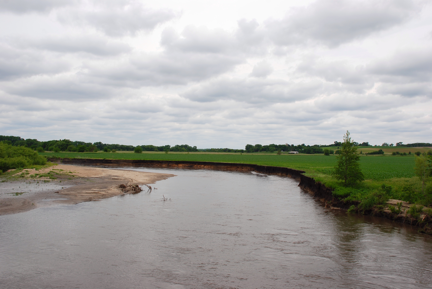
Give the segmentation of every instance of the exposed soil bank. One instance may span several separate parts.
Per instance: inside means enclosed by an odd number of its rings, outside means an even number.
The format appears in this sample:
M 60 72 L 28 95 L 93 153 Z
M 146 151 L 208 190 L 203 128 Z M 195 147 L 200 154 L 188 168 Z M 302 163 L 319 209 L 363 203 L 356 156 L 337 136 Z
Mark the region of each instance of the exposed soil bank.
M 3 183 L 0 186 L 0 215 L 17 213 L 27 211 L 38 207 L 51 205 L 55 203 L 74 204 L 89 201 L 96 201 L 102 199 L 125 194 L 133 194 L 138 193 L 142 190 L 139 185 L 146 185 L 175 176 L 171 174 L 167 174 L 121 170 L 109 169 L 62 164 L 37 171 L 33 170 L 25 170 L 23 174 L 27 175 L 20 180 Z M 39 177 L 35 178 L 35 173 L 45 176 L 55 176 L 55 180 L 45 177 Z M 29 177 L 33 174 L 33 178 Z
M 331 189 L 309 177 L 303 175 L 304 171 L 281 167 L 255 165 L 253 164 L 229 163 L 198 162 L 186 161 L 166 161 L 144 160 L 117 160 L 95 159 L 70 159 L 66 158 L 62 159 L 55 158 L 51 158 L 50 161 L 58 161 L 64 164 L 73 164 L 91 166 L 114 167 L 137 167 L 160 168 L 191 169 L 200 169 L 226 171 L 251 172 L 288 177 L 293 178 L 299 181 L 299 186 L 304 190 L 322 202 L 326 208 L 347 210 L 352 205 L 358 206 L 358 202 L 347 202 L 333 196 Z M 432 218 L 426 214 L 422 214 L 418 220 L 407 215 L 407 211 L 409 204 L 403 202 L 402 210 L 400 214 L 392 213 L 388 208 L 370 210 L 363 213 L 386 218 L 399 222 L 408 224 L 419 227 L 423 233 L 432 234 Z M 398 200 L 391 200 L 387 203 L 395 206 Z

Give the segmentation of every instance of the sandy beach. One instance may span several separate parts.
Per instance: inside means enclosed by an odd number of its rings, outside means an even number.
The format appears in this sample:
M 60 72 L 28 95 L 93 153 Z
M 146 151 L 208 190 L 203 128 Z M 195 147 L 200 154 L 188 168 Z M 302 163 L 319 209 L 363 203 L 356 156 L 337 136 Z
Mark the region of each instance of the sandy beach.
M 0 215 L 17 213 L 27 211 L 38 207 L 49 206 L 55 204 L 75 204 L 88 201 L 95 201 L 125 194 L 130 194 L 139 193 L 142 188 L 145 192 L 150 188 L 144 185 L 154 184 L 155 182 L 166 179 L 175 175 L 168 174 L 145 172 L 140 172 L 128 170 L 112 169 L 59 164 L 39 171 L 30 169 L 20 173 L 26 175 L 19 180 L 0 183 Z M 46 176 L 55 176 L 50 178 Z

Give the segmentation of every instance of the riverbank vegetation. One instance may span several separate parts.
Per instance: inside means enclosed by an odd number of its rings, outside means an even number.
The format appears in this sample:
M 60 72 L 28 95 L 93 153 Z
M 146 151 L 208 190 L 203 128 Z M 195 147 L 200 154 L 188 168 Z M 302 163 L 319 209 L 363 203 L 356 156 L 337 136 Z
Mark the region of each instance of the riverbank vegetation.
M 11 169 L 28 168 L 37 165 L 46 165 L 47 161 L 46 157 L 40 155 L 32 149 L 20 146 L 21 147 L 14 146 L 1 142 L 0 143 L 0 174 L 7 171 Z

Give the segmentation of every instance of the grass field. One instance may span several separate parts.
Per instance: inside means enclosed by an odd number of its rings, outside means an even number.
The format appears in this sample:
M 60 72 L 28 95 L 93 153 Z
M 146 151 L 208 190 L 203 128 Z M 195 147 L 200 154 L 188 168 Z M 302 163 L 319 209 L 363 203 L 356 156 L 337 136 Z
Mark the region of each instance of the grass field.
M 331 175 L 333 168 L 336 163 L 336 157 L 333 155 L 329 156 L 319 155 L 287 155 L 265 154 L 232 154 L 214 153 L 210 154 L 206 153 L 171 153 L 167 154 L 163 153 L 146 153 L 138 154 L 126 152 L 108 153 L 101 152 L 95 153 L 73 153 L 64 152 L 60 153 L 41 153 L 48 157 L 73 158 L 87 158 L 145 160 L 160 160 L 183 161 L 212 162 L 243 163 L 293 168 L 306 171 L 306 175 Z M 360 165 L 366 179 L 380 181 L 395 178 L 409 178 L 414 177 L 414 156 L 362 156 L 360 159 Z

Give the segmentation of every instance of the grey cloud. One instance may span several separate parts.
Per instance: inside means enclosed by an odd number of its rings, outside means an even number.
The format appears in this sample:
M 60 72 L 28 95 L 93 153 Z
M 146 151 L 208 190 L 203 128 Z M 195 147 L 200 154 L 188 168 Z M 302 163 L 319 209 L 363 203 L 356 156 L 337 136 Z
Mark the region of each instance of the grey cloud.
M 367 72 L 375 76 L 379 82 L 378 90 L 380 93 L 387 94 L 387 93 L 409 97 L 422 96 L 432 97 L 432 57 L 430 47 L 415 50 L 403 51 L 399 52 L 387 59 L 377 61 L 368 67 Z
M 196 81 L 207 79 L 229 71 L 236 65 L 242 62 L 244 59 L 235 56 L 220 54 L 213 55 L 205 54 L 192 54 L 177 52 L 169 52 L 156 55 L 145 55 L 141 54 L 133 56 L 127 63 L 115 63 L 106 67 L 100 66 L 89 67 L 89 76 L 96 78 L 106 85 L 139 87 L 148 86 L 179 85 L 184 85 Z
M 96 99 L 105 99 L 110 97 L 115 93 L 112 88 L 108 89 L 108 88 L 89 83 L 84 80 L 76 76 L 69 76 L 65 75 L 63 76 L 51 77 L 43 76 L 14 82 L 4 86 L 4 90 L 10 94 L 15 95 L 34 98 L 50 100 L 59 100 L 76 102 L 89 101 Z
M 38 49 L 47 50 L 62 53 L 86 53 L 101 56 L 117 55 L 131 51 L 131 47 L 125 43 L 109 40 L 103 37 L 95 35 L 78 36 L 72 35 L 74 36 L 66 36 L 54 38 L 41 39 L 27 42 L 28 43 L 21 43 L 21 45 Z
M 328 95 L 326 97 L 317 99 L 314 102 L 314 106 L 321 110 L 334 112 L 337 111 L 361 111 L 365 110 L 372 111 L 386 110 L 404 105 L 405 102 L 400 98 L 392 96 L 387 95 L 373 94 L 363 94 L 348 93 L 344 94 Z
M 384 83 L 379 85 L 378 89 L 377 89 L 380 94 L 389 94 L 398 95 L 406 97 L 410 97 L 425 96 L 432 98 L 432 86 L 431 82 L 420 83 L 418 82 L 416 83 L 404 83 L 400 84 L 394 83 L 388 84 Z
M 194 101 L 201 102 L 212 102 L 220 100 L 233 100 L 246 103 L 263 105 L 267 106 L 276 103 L 287 103 L 309 99 L 318 93 L 322 87 L 322 83 L 317 81 L 303 82 L 294 82 L 254 79 L 250 80 L 220 79 L 206 84 L 193 87 L 181 95 L 181 96 Z
M 394 77 L 403 77 L 418 80 L 430 80 L 432 76 L 432 55 L 431 51 L 432 47 L 428 47 L 425 49 L 419 49 L 399 52 L 387 59 L 377 61 L 368 68 L 369 72 L 378 75 L 382 75 Z
M 37 52 L 16 49 L 9 46 L 0 44 L 0 81 L 11 80 L 18 78 L 36 75 L 53 74 L 69 69 L 70 65 L 66 61 L 58 60 L 54 61 L 47 56 L 36 53 Z
M 335 61 L 324 61 L 317 59 L 311 57 L 301 62 L 297 68 L 297 72 L 300 73 L 306 77 L 317 77 L 331 84 L 329 87 L 334 92 L 347 90 L 351 92 L 362 93 L 373 87 L 374 82 L 367 70 L 365 65 L 355 65 L 343 60 Z
M 286 17 L 281 20 L 269 20 L 266 25 L 271 39 L 276 45 L 293 45 L 313 43 L 317 43 L 332 47 L 358 39 L 364 38 L 374 33 L 385 30 L 403 23 L 411 18 L 420 9 L 412 0 L 372 0 L 362 1 L 340 0 L 320 0 L 304 8 L 298 8 L 291 11 Z
M 74 4 L 69 0 L 0 0 L 0 12 L 6 12 L 4 11 L 20 14 L 32 12 L 48 12 L 53 9 Z
M 268 63 L 264 61 L 261 61 L 255 65 L 250 75 L 250 76 L 260 78 L 265 78 L 270 75 L 273 71 L 273 70 L 272 66 Z
M 147 31 L 152 30 L 158 25 L 171 20 L 177 17 L 179 13 L 169 10 L 155 10 L 145 7 L 137 1 L 121 1 L 119 5 L 110 5 L 98 4 L 95 9 L 88 11 L 77 10 L 64 11 L 58 14 L 58 18 L 63 22 L 79 25 L 90 26 L 112 37 L 119 37 L 136 34 L 139 31 Z

